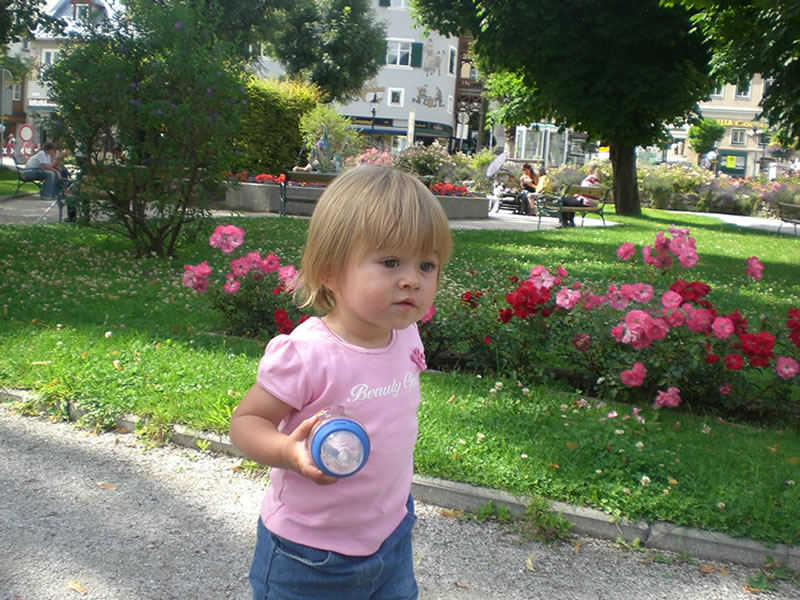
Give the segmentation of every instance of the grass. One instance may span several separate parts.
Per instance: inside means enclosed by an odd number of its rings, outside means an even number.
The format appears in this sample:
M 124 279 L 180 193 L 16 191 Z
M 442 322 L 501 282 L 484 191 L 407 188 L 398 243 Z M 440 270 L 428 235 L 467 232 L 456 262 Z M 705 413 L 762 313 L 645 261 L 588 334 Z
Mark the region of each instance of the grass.
M 13 196 L 17 189 L 17 176 L 14 170 L 5 166 L 0 169 L 0 197 Z M 18 195 L 31 194 L 38 193 L 39 189 L 34 183 L 25 183 L 20 189 Z
M 797 427 L 738 424 L 676 410 L 641 409 L 644 424 L 633 418 L 631 405 L 606 404 L 565 389 L 537 385 L 523 379 L 490 380 L 465 373 L 423 374 L 416 469 L 418 473 L 596 507 L 618 517 L 657 519 L 772 542 L 796 544 L 800 541 L 800 442 Z M 202 240 L 174 260 L 133 259 L 125 242 L 99 231 L 79 227 L 6 225 L 0 231 L 0 386 L 38 389 L 56 414 L 67 399 L 89 410 L 89 423 L 109 426 L 117 414 L 134 411 L 156 424 L 183 423 L 196 428 L 226 432 L 231 411 L 254 380 L 256 365 L 265 341 L 220 336 L 220 324 L 202 297 L 179 285 L 183 265 L 207 259 L 210 250 Z M 510 274 L 525 274 L 537 262 L 551 267 L 561 263 L 580 279 L 602 281 L 620 272 L 614 253 L 621 242 L 650 243 L 657 232 L 671 225 L 690 227 L 702 260 L 692 275 L 712 283 L 716 300 L 758 312 L 784 311 L 787 305 L 800 306 L 800 245 L 796 238 L 734 228 L 706 216 L 647 211 L 642 218 L 614 217 L 623 227 L 526 232 L 454 231 L 455 255 L 443 283 L 447 291 L 497 286 Z M 283 262 L 298 262 L 307 221 L 300 219 L 230 219 L 247 230 L 247 249 L 276 253 Z M 759 256 L 765 267 L 764 281 L 745 290 L 727 282 L 749 256 Z

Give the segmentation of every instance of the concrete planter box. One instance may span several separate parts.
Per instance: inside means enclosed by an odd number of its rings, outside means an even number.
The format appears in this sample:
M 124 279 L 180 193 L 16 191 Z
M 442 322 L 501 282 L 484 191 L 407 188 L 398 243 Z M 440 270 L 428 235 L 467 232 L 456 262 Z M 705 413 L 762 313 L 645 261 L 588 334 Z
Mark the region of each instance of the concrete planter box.
M 435 196 L 442 206 L 449 220 L 478 219 L 487 219 L 489 206 L 487 198 L 482 196 L 477 197 L 467 196 Z
M 280 209 L 280 186 L 276 184 L 248 183 L 241 183 L 235 186 L 229 185 L 226 189 L 225 200 L 221 208 L 251 212 L 271 212 L 278 213 Z
M 249 212 L 280 213 L 280 186 L 275 184 L 241 183 L 236 186 L 227 186 L 224 202 L 219 204 L 219 208 Z M 484 197 L 442 196 L 436 196 L 450 220 L 469 219 L 488 219 L 488 200 Z M 318 200 L 325 188 L 310 186 L 308 187 L 292 187 L 287 204 L 287 214 L 291 215 L 310 216 L 315 205 L 311 202 Z M 292 198 L 299 200 L 293 203 Z

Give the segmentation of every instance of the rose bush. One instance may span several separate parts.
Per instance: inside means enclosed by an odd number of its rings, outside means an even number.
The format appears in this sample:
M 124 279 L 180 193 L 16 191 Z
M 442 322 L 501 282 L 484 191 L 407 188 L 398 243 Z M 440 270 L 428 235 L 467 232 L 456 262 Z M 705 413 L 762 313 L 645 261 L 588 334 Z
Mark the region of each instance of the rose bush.
M 278 333 L 290 333 L 296 325 L 306 319 L 308 315 L 301 315 L 292 302 L 291 294 L 296 274 L 294 265 L 281 265 L 278 257 L 271 253 L 263 257 L 257 252 L 251 252 L 229 259 L 228 268 L 217 268 L 218 276 L 212 288 L 209 278 L 215 270 L 205 260 L 198 265 L 184 265 L 183 284 L 201 294 L 209 294 L 212 305 L 226 320 L 227 332 L 234 335 L 256 335 L 268 338 Z M 210 246 L 218 249 L 228 256 L 242 246 L 244 241 L 244 230 L 232 225 L 220 225 L 209 238 Z
M 513 287 L 508 290 L 468 290 L 457 299 L 439 294 L 436 317 L 421 327 L 430 366 L 442 368 L 459 367 L 503 374 L 563 378 L 584 391 L 598 396 L 671 407 L 687 403 L 695 410 L 760 411 L 765 413 L 800 412 L 800 391 L 797 380 L 800 339 L 800 309 L 791 307 L 781 321 L 764 316 L 746 318 L 736 309 L 726 311 L 712 303 L 709 283 L 668 276 L 677 269 L 691 270 L 699 260 L 695 243 L 688 230 L 673 228 L 657 235 L 654 243 L 641 249 L 642 264 L 634 264 L 635 245 L 626 242 L 616 251 L 619 260 L 630 264 L 631 283 L 618 281 L 600 288 L 571 279 L 563 266 L 552 271 L 539 264 L 524 278 L 510 277 Z M 752 256 L 742 268 L 741 277 L 755 286 L 762 276 L 763 264 Z

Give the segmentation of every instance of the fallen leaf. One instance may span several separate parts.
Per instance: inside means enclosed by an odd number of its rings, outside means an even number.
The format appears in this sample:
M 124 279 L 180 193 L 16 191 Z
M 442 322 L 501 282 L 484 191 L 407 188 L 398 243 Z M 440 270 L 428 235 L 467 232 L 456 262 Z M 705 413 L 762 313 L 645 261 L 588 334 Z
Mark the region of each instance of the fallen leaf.
M 231 468 L 232 471 L 238 471 L 243 469 L 242 465 L 240 464 L 238 465 L 233 465 Z
M 117 489 L 116 485 L 109 483 L 100 481 L 97 484 L 100 488 L 111 491 L 115 491 Z
M 709 565 L 704 565 L 698 568 L 701 573 L 707 574 L 716 572 L 718 570 L 717 567 Z
M 577 443 L 571 442 L 567 442 L 567 444 L 566 444 L 568 449 L 576 449 L 579 447 Z
M 578 541 L 574 547 L 574 551 L 576 554 L 579 553 L 580 550 L 582 546 L 585 542 L 586 541 L 582 539 Z
M 560 468 L 560 465 L 553 463 L 548 463 L 548 466 L 553 469 L 556 470 Z
M 744 590 L 749 593 L 756 594 L 760 594 L 763 590 L 759 588 L 755 588 L 746 583 L 744 585 Z
M 800 457 L 790 457 L 785 460 L 791 464 L 796 464 L 800 463 Z
M 47 361 L 31 361 L 30 365 L 47 365 L 52 364 L 53 361 L 45 360 Z
M 459 588 L 460 589 L 467 589 L 468 587 L 467 585 L 461 584 L 457 582 L 454 582 L 455 587 Z
M 720 574 L 726 577 L 730 576 L 729 575 L 727 571 L 723 568 L 720 568 L 719 570 Z
M 455 518 L 459 517 L 463 515 L 463 511 L 459 510 L 443 509 L 439 512 L 442 516 L 450 518 Z
M 75 581 L 70 580 L 67 585 L 68 588 L 72 590 L 81 594 L 84 594 L 88 593 L 88 589 L 81 584 Z
M 675 479 L 671 477 L 668 478 L 668 483 L 671 485 L 678 485 L 678 481 Z
M 530 571 L 534 571 L 534 565 L 535 553 L 531 553 L 527 558 L 525 564 L 526 568 Z
M 447 401 L 449 403 L 453 403 L 451 402 L 455 401 L 457 396 L 454 393 Z
M 770 452 L 774 454 L 777 453 L 778 449 L 777 447 L 770 447 L 768 446 L 767 448 Z

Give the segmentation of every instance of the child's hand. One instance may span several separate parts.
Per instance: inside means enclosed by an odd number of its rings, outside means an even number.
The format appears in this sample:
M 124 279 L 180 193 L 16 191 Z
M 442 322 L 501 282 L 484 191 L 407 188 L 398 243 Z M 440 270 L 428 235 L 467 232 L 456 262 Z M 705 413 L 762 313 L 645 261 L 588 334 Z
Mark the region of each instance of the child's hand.
M 283 458 L 292 470 L 320 485 L 328 485 L 337 482 L 338 478 L 327 475 L 317 468 L 307 448 L 307 439 L 312 429 L 319 417 L 316 415 L 303 421 L 287 438 L 283 448 Z

